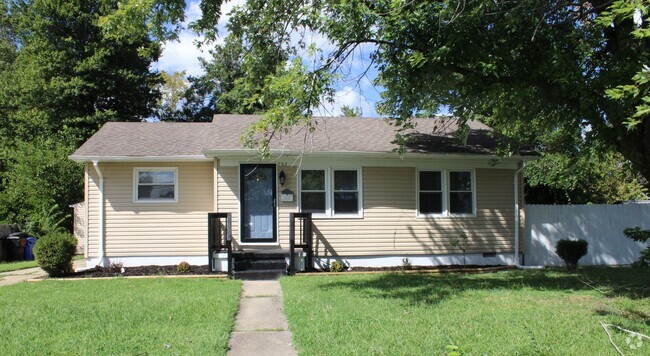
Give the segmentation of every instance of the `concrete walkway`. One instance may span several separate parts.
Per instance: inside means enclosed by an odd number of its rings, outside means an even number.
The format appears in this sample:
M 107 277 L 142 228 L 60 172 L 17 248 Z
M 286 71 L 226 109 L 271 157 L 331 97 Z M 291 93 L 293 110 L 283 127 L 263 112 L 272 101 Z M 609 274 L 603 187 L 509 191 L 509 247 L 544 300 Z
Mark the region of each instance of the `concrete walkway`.
M 282 292 L 279 280 L 254 280 L 252 281 L 243 281 L 243 289 L 234 330 L 231 334 L 228 355 L 298 355 L 292 344 L 292 335 L 288 328 L 288 323 L 283 311 Z
M 41 268 L 37 267 L 31 268 L 13 271 L 4 272 L 0 273 L 0 286 L 4 286 L 9 285 L 16 284 L 24 281 L 36 279 L 43 279 L 48 275 Z

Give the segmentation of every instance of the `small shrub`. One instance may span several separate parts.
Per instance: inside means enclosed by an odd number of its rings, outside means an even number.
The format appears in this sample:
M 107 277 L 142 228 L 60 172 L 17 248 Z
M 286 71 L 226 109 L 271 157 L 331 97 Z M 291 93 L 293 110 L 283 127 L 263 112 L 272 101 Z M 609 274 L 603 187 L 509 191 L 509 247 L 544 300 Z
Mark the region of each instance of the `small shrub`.
M 77 242 L 75 238 L 70 233 L 54 232 L 41 237 L 34 246 L 34 254 L 39 266 L 51 276 L 61 276 L 72 271 L 72 260 L 76 252 Z
M 108 270 L 109 273 L 123 273 L 124 271 L 124 266 L 123 262 L 119 261 L 114 261 L 110 263 Z
M 578 261 L 582 257 L 587 254 L 588 248 L 588 242 L 582 239 L 576 240 L 562 239 L 557 242 L 556 249 L 556 253 L 565 263 L 567 269 L 571 272 L 575 271 L 577 267 Z
M 343 272 L 346 268 L 344 264 L 342 262 L 338 261 L 334 261 L 330 263 L 330 272 Z
M 176 271 L 179 273 L 186 273 L 190 272 L 190 268 L 191 266 L 188 262 L 184 261 L 181 261 L 176 267 Z

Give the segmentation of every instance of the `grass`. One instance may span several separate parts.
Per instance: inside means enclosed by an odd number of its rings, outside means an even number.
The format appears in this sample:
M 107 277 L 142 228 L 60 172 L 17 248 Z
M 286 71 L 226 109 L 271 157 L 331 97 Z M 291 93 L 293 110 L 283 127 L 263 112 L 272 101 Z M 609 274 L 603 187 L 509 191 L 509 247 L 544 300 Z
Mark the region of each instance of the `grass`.
M 35 260 L 31 261 L 26 261 L 4 262 L 0 262 L 0 272 L 6 272 L 20 270 L 29 268 L 38 267 L 38 263 Z M 84 258 L 83 255 L 75 255 L 72 260 L 79 260 Z
M 0 312 L 2 316 L 0 354 L 4 355 L 21 354 L 226 354 L 229 334 L 233 328 L 241 286 L 239 281 L 215 279 L 111 279 L 105 280 L 71 281 L 47 281 L 0 287 Z
M 452 274 L 436 275 L 388 274 L 290 277 L 282 279 L 285 308 L 296 347 L 301 354 L 445 354 L 449 345 L 457 346 L 465 354 L 531 354 L 554 355 L 579 354 L 616 354 L 599 321 L 618 325 L 650 336 L 650 272 L 623 268 L 588 268 L 571 275 L 558 270 L 530 271 L 516 270 L 477 275 Z M 614 340 L 627 355 L 650 355 L 650 343 L 646 340 L 639 349 L 631 349 L 626 340 L 628 335 L 612 330 Z
M 30 268 L 37 267 L 38 265 L 36 261 L 17 261 L 15 262 L 0 262 L 0 272 L 6 272 L 13 271 Z

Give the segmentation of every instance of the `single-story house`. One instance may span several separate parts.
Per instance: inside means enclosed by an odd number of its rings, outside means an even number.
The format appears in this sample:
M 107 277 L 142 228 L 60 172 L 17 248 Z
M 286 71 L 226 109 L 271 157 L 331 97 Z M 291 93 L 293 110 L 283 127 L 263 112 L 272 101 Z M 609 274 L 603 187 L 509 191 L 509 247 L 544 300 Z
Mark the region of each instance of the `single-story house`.
M 117 261 L 124 265 L 175 264 L 183 261 L 204 266 L 208 260 L 208 212 L 230 213 L 233 251 L 287 250 L 289 245 L 290 213 L 311 212 L 312 221 L 314 266 L 324 266 L 336 258 L 352 266 L 401 266 L 405 258 L 412 265 L 459 264 L 463 262 L 463 244 L 454 244 L 463 231 L 467 234 L 466 258 L 468 264 L 516 264 L 523 227 L 523 188 L 521 170 L 526 161 L 536 157 L 523 154 L 499 157 L 496 152 L 498 144 L 489 127 L 477 122 L 470 122 L 466 143 L 458 140 L 456 120 L 452 118 L 415 119 L 415 128 L 408 133 L 407 153 L 396 154 L 395 128 L 385 119 L 335 118 L 315 118 L 315 133 L 298 128 L 272 138 L 270 158 L 261 161 L 254 151 L 242 148 L 239 135 L 260 117 L 250 115 L 216 115 L 211 123 L 107 123 L 72 155 L 71 159 L 85 163 L 85 255 L 91 265 L 105 265 Z

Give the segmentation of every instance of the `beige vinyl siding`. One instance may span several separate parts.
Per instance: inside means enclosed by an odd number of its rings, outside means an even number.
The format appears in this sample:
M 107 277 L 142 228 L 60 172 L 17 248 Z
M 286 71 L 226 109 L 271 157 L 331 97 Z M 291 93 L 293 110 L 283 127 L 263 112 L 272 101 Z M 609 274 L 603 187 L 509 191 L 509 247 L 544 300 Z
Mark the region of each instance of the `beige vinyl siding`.
M 99 166 L 104 177 L 106 257 L 151 256 L 194 256 L 207 255 L 207 213 L 213 211 L 213 171 L 214 167 L 212 162 L 199 163 L 100 163 Z M 152 203 L 133 203 L 134 167 L 169 167 L 178 169 L 178 202 Z M 99 255 L 99 178 L 93 166 L 88 164 L 87 169 L 89 176 L 89 253 L 92 258 Z
M 362 172 L 363 218 L 314 218 L 314 226 L 316 253 L 320 256 L 349 256 L 412 255 L 460 253 L 459 249 L 452 246 L 451 242 L 456 239 L 461 231 L 466 231 L 471 239 L 468 253 L 495 252 L 512 252 L 514 245 L 514 211 L 513 170 L 499 169 L 475 169 L 476 216 L 416 218 L 416 168 L 363 167 Z M 218 171 L 218 211 L 233 213 L 233 236 L 235 244 L 239 246 L 239 166 L 219 166 Z M 280 248 L 288 248 L 289 214 L 297 211 L 298 197 L 296 169 L 291 167 L 277 167 L 277 173 L 283 170 L 287 177 L 285 185 L 278 188 L 278 199 L 281 190 L 290 188 L 294 193 L 294 202 L 279 202 L 278 217 L 278 236 Z
M 457 253 L 462 252 L 451 245 L 461 231 L 466 231 L 471 239 L 468 253 L 495 252 L 511 252 L 513 248 L 514 201 L 512 181 L 514 171 L 499 169 L 475 169 L 476 216 L 468 217 L 444 217 L 416 218 L 416 168 L 394 168 L 364 167 L 362 171 L 364 217 L 360 218 L 341 219 L 335 218 L 314 219 L 317 255 L 324 256 L 410 255 Z M 286 240 L 286 229 L 280 241 Z

